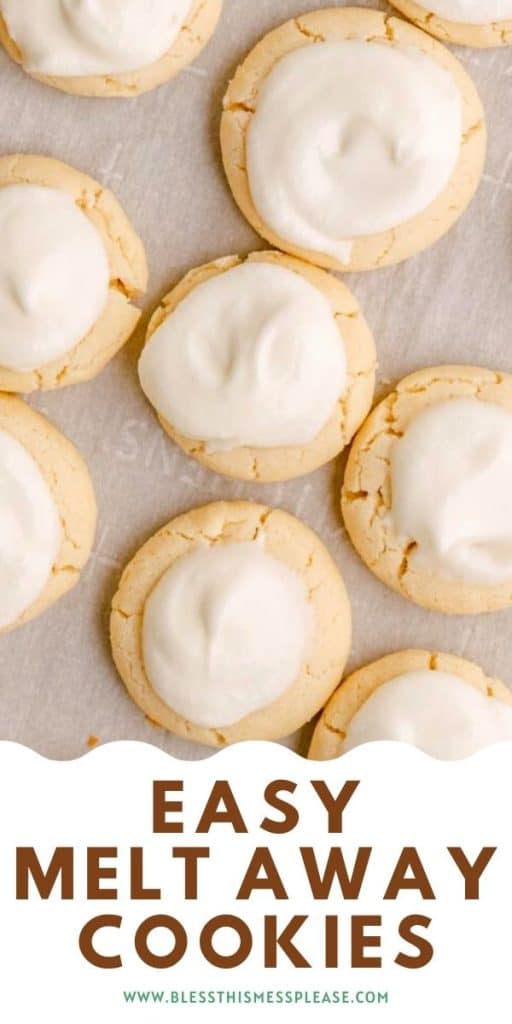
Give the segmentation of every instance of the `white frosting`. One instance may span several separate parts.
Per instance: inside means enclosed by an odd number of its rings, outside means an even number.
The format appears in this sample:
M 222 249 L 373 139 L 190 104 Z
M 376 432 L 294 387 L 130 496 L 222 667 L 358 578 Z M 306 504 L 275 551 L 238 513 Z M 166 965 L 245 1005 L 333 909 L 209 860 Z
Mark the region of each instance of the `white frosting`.
M 205 441 L 210 451 L 245 446 L 264 448 L 307 445 L 316 437 L 332 415 L 346 388 L 346 356 L 338 327 L 327 298 L 301 276 L 282 267 L 265 263 L 245 263 L 207 280 L 192 290 L 149 340 L 140 359 L 139 372 L 143 390 L 161 415 L 186 437 Z
M 301 671 L 312 633 L 313 615 L 304 581 L 283 563 L 265 552 L 259 542 L 244 542 L 199 547 L 176 561 L 161 579 L 147 601 L 143 621 L 143 653 L 146 672 L 152 687 L 168 707 L 196 725 L 213 728 L 231 726 L 253 712 L 271 705 L 295 682 Z
M 61 544 L 61 528 L 58 510 L 50 490 L 35 460 L 20 442 L 7 432 L 0 431 L 0 628 L 12 625 L 41 595 L 51 575 Z
M 422 6 L 447 20 L 466 24 L 483 25 L 512 19 L 512 0 L 424 0 Z
M 301 248 L 331 255 L 345 263 L 350 256 L 350 239 L 390 230 L 419 214 L 444 190 L 458 161 L 462 135 L 462 98 L 450 73 L 416 50 L 358 41 L 304 45 L 280 60 L 262 86 L 248 132 L 247 165 L 253 202 L 266 224 L 285 240 Z
M 171 47 L 192 9 L 192 0 L 0 0 L 0 7 L 11 35 L 21 51 L 25 68 L 31 72 L 57 76 L 91 76 L 137 71 L 159 60 Z
M 403 436 L 392 448 L 392 505 L 391 516 L 394 532 L 417 543 L 418 547 L 411 555 L 410 563 L 468 584 L 495 585 L 512 579 L 512 413 L 501 407 L 472 398 L 458 398 L 435 404 L 414 417 Z
M 109 273 L 107 254 L 99 233 L 69 195 L 63 191 L 29 184 L 17 184 L 0 188 L 0 366 L 17 371 L 30 371 L 40 368 L 69 351 L 85 337 L 103 313 L 108 299 Z
M 410 744 L 430 755 L 445 760 L 455 760 L 469 756 L 493 743 L 512 740 L 512 707 L 498 699 L 486 696 L 457 675 L 434 670 L 422 670 L 405 673 L 380 686 L 356 713 L 350 724 L 343 750 L 346 751 L 366 742 L 389 740 Z

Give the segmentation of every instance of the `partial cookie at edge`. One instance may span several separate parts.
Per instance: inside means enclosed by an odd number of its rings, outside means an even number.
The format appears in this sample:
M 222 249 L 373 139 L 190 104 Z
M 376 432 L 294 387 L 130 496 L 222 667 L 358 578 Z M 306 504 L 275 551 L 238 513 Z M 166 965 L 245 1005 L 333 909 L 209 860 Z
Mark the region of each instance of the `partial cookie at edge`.
M 456 656 L 444 653 L 421 650 L 404 650 L 384 657 L 355 671 L 344 680 L 327 705 L 317 724 L 308 755 L 311 760 L 329 760 L 340 756 L 352 719 L 379 687 L 395 678 L 408 673 L 427 670 L 435 670 L 458 676 L 486 696 L 497 698 L 512 706 L 512 692 L 499 680 L 487 677 L 478 665 Z
M 32 77 L 43 84 L 67 93 L 89 97 L 104 98 L 130 98 L 152 90 L 169 81 L 187 66 L 193 62 L 209 41 L 215 30 L 222 11 L 223 0 L 195 0 L 194 7 L 171 48 L 160 60 L 146 67 L 130 73 L 96 76 L 61 77 L 30 73 Z M 10 57 L 18 64 L 22 64 L 22 56 L 18 47 L 9 34 L 5 21 L 0 13 L 0 40 Z
M 123 346 L 132 334 L 142 313 L 131 301 L 143 294 L 147 288 L 148 272 L 146 257 L 143 245 L 115 196 L 90 177 L 58 160 L 42 156 L 20 154 L 0 156 L 0 188 L 13 184 L 36 184 L 62 190 L 72 196 L 78 206 L 98 230 L 106 249 L 111 277 L 108 304 L 102 316 L 86 337 L 61 357 L 35 371 L 19 372 L 0 367 L 0 389 L 9 392 L 29 392 L 54 389 L 89 380 L 96 376 Z
M 391 502 L 390 460 L 392 447 L 414 417 L 430 405 L 455 397 L 473 397 L 500 405 L 512 412 L 512 376 L 475 367 L 455 366 L 440 366 L 419 371 L 403 379 L 391 394 L 374 409 L 355 438 L 348 460 L 342 494 L 342 511 L 349 537 L 364 562 L 383 583 L 422 607 L 447 614 L 475 614 L 497 610 L 512 605 L 512 580 L 495 586 L 485 586 L 466 584 L 420 570 L 411 564 L 410 556 L 415 547 L 414 539 L 404 542 L 391 531 L 388 519 Z
M 47 420 L 16 396 L 0 393 L 0 430 L 8 433 L 23 445 L 36 462 L 52 494 L 58 509 L 63 533 L 61 547 L 50 579 L 42 594 L 6 632 L 13 630 L 39 615 L 75 586 L 88 559 L 93 545 L 96 523 L 96 503 L 92 482 L 87 468 L 82 458 L 72 443 Z
M 491 48 L 512 45 L 512 20 L 506 20 L 479 25 L 449 20 L 416 3 L 412 0 L 393 0 L 393 6 L 414 23 L 417 27 L 434 36 L 443 42 L 475 48 Z

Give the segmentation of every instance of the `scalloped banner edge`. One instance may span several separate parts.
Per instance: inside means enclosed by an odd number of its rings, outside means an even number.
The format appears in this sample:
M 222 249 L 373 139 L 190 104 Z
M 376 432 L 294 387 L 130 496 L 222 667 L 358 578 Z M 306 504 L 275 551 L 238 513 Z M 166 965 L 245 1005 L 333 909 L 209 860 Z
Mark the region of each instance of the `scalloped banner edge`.
M 30 760 L 60 769 L 81 766 L 102 760 L 111 760 L 120 754 L 132 753 L 146 762 L 153 761 L 160 768 L 171 764 L 187 771 L 191 769 L 211 772 L 211 766 L 227 765 L 258 761 L 268 764 L 269 759 L 298 768 L 304 772 L 313 770 L 317 773 L 320 767 L 328 772 L 342 763 L 344 771 L 364 771 L 370 766 L 380 765 L 403 767 L 408 764 L 420 765 L 431 770 L 456 774 L 468 766 L 475 767 L 479 770 L 483 767 L 502 765 L 512 757 L 512 741 L 505 741 L 488 746 L 466 758 L 447 761 L 433 757 L 410 745 L 392 741 L 372 742 L 353 749 L 329 761 L 309 760 L 292 750 L 279 744 L 263 741 L 248 741 L 236 744 L 197 760 L 177 758 L 155 746 L 141 741 L 111 741 L 87 751 L 75 758 L 65 760 L 48 757 L 23 744 L 11 741 L 0 740 L 0 763 L 5 759 Z

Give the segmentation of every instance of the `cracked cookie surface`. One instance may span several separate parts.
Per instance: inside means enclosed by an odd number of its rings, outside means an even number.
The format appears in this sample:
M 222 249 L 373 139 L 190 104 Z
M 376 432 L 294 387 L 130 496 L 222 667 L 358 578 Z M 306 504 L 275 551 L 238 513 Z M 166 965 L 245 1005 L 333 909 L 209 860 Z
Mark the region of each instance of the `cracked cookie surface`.
M 393 6 L 420 28 L 444 42 L 478 48 L 489 48 L 512 45 L 512 20 L 493 22 L 486 24 L 472 24 L 449 20 L 423 6 L 416 3 L 412 0 L 393 0 Z
M 57 507 L 62 529 L 62 540 L 59 552 L 46 587 L 39 597 L 7 630 L 15 629 L 42 613 L 76 585 L 90 554 L 94 538 L 96 523 L 96 501 L 88 469 L 75 447 L 51 423 L 16 396 L 0 393 L 0 430 L 5 431 L 22 444 L 35 461 L 47 484 Z
M 288 480 L 311 472 L 335 458 L 349 443 L 371 407 L 375 384 L 376 354 L 373 337 L 356 301 L 345 285 L 332 276 L 301 261 L 277 252 L 257 252 L 247 256 L 247 263 L 265 262 L 286 268 L 302 276 L 328 299 L 338 326 L 347 357 L 347 390 L 340 398 L 330 419 L 315 440 L 305 447 L 252 448 L 245 447 L 212 453 L 204 442 L 183 437 L 161 414 L 159 419 L 165 431 L 187 454 L 213 471 L 234 478 L 251 481 L 271 482 Z M 245 262 L 242 257 L 232 256 L 218 260 L 190 271 L 162 302 L 149 324 L 147 339 L 160 327 L 182 301 L 198 285 L 213 277 Z
M 405 378 L 388 397 L 373 410 L 355 439 L 347 465 L 342 495 L 342 510 L 347 531 L 356 549 L 366 564 L 380 580 L 413 602 L 427 609 L 452 614 L 476 614 L 505 608 L 512 604 L 512 581 L 487 586 L 447 578 L 434 571 L 428 572 L 410 559 L 417 546 L 415 538 L 398 537 L 393 530 L 389 515 L 392 505 L 391 480 L 391 458 L 393 447 L 417 414 L 431 406 L 452 398 L 469 397 L 495 404 L 512 412 L 512 376 L 475 367 L 455 366 L 441 366 L 419 371 Z
M 308 755 L 312 760 L 328 760 L 341 756 L 351 721 L 360 709 L 382 685 L 402 675 L 426 670 L 442 672 L 458 676 L 485 696 L 496 698 L 512 706 L 512 693 L 500 680 L 487 677 L 478 665 L 451 654 L 421 650 L 404 650 L 386 656 L 361 668 L 347 677 L 328 703 L 317 724 Z
M 87 336 L 61 357 L 35 371 L 19 372 L 0 367 L 0 390 L 25 393 L 58 388 L 92 379 L 99 373 L 124 345 L 134 330 L 142 314 L 132 301 L 146 291 L 148 276 L 147 263 L 143 245 L 119 203 L 113 194 L 88 176 L 57 160 L 35 155 L 0 156 L 0 188 L 15 184 L 41 185 L 61 190 L 72 196 L 77 206 L 97 229 L 105 246 L 110 270 L 110 285 L 107 305 L 102 315 Z
M 224 166 L 233 195 L 240 209 L 253 228 L 273 245 L 303 259 L 327 268 L 348 271 L 370 270 L 397 263 L 430 246 L 444 235 L 458 219 L 471 201 L 481 178 L 486 150 L 486 133 L 483 109 L 474 84 L 462 66 L 453 55 L 430 36 L 398 18 L 361 7 L 313 11 L 282 25 L 261 40 L 238 69 L 226 92 L 221 128 L 221 142 Z M 281 58 L 301 47 L 325 41 L 338 42 L 348 39 L 366 41 L 369 45 L 380 44 L 419 50 L 449 72 L 461 94 L 463 126 L 459 160 L 450 180 L 443 192 L 418 216 L 388 231 L 354 239 L 350 257 L 345 264 L 328 254 L 301 249 L 275 234 L 258 213 L 252 198 L 246 156 L 247 136 L 262 85 Z
M 172 79 L 189 64 L 193 62 L 208 42 L 215 31 L 222 9 L 223 0 L 195 0 L 189 16 L 169 51 L 156 62 L 148 66 L 132 72 L 119 74 L 67 77 L 30 73 L 32 77 L 44 84 L 69 94 L 100 98 L 130 98 L 152 90 Z M 11 58 L 17 63 L 23 65 L 23 55 L 14 40 L 10 37 L 5 20 L 0 13 L 0 41 Z
M 351 636 L 351 616 L 349 599 L 340 573 L 328 552 L 315 533 L 289 514 L 263 505 L 240 501 L 215 503 L 192 511 L 174 519 L 145 544 L 126 568 L 112 606 L 111 635 L 114 661 L 130 695 L 151 721 L 182 737 L 215 747 L 221 747 L 240 740 L 279 739 L 292 733 L 312 718 L 326 702 L 340 681 L 349 651 Z M 203 728 L 185 720 L 165 704 L 152 689 L 145 670 L 142 649 L 142 627 L 145 604 L 159 581 L 175 560 L 192 551 L 200 544 L 225 544 L 259 539 L 264 539 L 266 551 L 300 574 L 306 584 L 315 618 L 314 634 L 303 670 L 291 688 L 270 706 L 251 714 L 236 724 L 225 729 Z

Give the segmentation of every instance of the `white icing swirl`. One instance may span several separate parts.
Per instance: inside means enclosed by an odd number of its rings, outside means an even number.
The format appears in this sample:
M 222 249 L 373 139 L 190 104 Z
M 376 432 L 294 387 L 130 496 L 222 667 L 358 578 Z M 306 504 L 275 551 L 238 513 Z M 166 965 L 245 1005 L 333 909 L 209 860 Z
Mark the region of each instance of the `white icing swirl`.
M 462 137 L 462 103 L 459 91 L 449 72 L 418 51 L 376 43 L 347 41 L 306 44 L 281 59 L 262 85 L 248 132 L 247 167 L 253 201 L 263 220 L 279 237 L 295 246 L 332 256 L 344 263 L 350 257 L 350 240 L 395 228 L 424 211 L 446 187 L 458 162 Z
M 0 189 L 0 366 L 16 371 L 31 371 L 41 368 L 70 350 L 84 338 L 102 315 L 108 299 L 109 283 L 109 269 L 106 251 L 99 233 L 67 193 L 59 190 L 28 184 L 15 184 Z
M 161 415 L 185 437 L 207 442 L 208 450 L 229 450 L 243 446 L 263 448 L 306 445 L 312 441 L 327 423 L 346 388 L 346 356 L 341 336 L 327 298 L 299 274 L 270 263 L 250 262 L 220 273 L 195 287 L 150 338 L 140 359 L 139 372 L 143 390 Z
M 242 542 L 200 547 L 177 560 L 163 576 L 146 603 L 143 622 L 143 653 L 146 672 L 152 687 L 168 707 L 192 723 L 209 728 L 218 728 L 233 725 L 251 713 L 271 705 L 293 685 L 300 673 L 312 633 L 313 617 L 305 583 L 298 574 L 264 551 L 259 542 Z
M 192 0 L 22 0 L 0 0 L 0 9 L 5 19 L 9 32 L 21 51 L 24 66 L 29 72 L 65 77 L 104 75 L 137 71 L 159 60 L 172 47 L 192 8 Z
M 512 579 L 512 413 L 502 407 L 472 398 L 454 398 L 429 407 L 414 417 L 403 436 L 392 448 L 392 501 L 391 518 L 395 534 L 415 542 L 417 547 L 410 557 L 410 564 L 464 583 L 486 586 L 498 585 Z
M 512 0 L 424 0 L 423 7 L 447 20 L 465 24 L 485 25 L 512 19 Z
M 467 757 L 494 743 L 512 740 L 512 707 L 494 697 L 486 696 L 457 675 L 435 670 L 420 670 L 405 673 L 380 686 L 355 714 L 349 726 L 343 748 L 344 752 L 364 743 L 379 741 L 395 741 L 409 744 L 434 757 L 444 760 L 455 760 Z
M 35 460 L 20 442 L 7 432 L 0 430 L 0 628 L 11 626 L 40 596 L 48 582 L 60 548 L 62 531 L 57 507 L 50 490 Z

